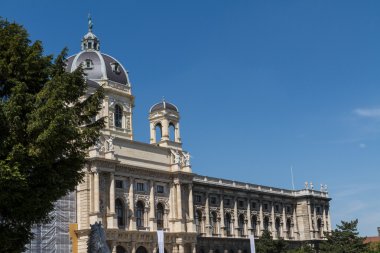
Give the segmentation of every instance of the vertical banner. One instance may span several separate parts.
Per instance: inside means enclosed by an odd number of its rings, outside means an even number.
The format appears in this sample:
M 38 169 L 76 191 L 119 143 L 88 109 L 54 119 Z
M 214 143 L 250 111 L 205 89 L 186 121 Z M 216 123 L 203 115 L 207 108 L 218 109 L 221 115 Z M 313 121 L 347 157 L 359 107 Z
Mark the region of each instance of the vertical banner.
M 162 230 L 157 230 L 158 245 L 159 251 L 158 253 L 164 253 L 164 231 Z
M 255 253 L 256 252 L 255 249 L 255 242 L 254 235 L 249 235 L 250 243 L 251 253 Z

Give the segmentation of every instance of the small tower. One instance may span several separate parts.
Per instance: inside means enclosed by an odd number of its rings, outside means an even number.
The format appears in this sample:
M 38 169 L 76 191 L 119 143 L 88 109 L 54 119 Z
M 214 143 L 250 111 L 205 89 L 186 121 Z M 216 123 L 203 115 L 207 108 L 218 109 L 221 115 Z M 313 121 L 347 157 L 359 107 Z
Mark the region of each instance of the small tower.
M 173 148 L 181 150 L 182 146 L 180 135 L 179 124 L 179 120 L 180 120 L 178 108 L 173 104 L 167 102 L 163 99 L 162 101 L 156 104 L 151 107 L 149 112 L 150 130 L 150 143 L 155 144 L 159 146 Z

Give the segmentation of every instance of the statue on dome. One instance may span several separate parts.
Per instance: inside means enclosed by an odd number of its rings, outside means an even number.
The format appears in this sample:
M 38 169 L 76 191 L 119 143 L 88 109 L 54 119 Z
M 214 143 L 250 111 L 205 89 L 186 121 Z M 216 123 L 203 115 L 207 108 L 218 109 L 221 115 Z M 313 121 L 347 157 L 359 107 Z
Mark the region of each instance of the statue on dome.
M 88 26 L 89 32 L 92 32 L 93 24 L 92 19 L 90 14 L 88 14 Z

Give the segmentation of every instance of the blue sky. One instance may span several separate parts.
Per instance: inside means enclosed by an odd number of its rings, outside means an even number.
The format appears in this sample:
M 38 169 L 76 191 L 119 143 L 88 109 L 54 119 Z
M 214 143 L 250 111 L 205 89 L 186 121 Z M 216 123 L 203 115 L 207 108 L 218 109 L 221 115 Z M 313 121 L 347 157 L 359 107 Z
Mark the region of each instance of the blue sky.
M 129 71 L 136 102 L 134 110 L 134 128 L 136 140 L 147 142 L 149 138 L 148 108 L 163 97 L 179 107 L 181 115 L 181 132 L 184 148 L 192 154 L 193 171 L 200 174 L 280 187 L 291 188 L 290 166 L 293 167 L 296 188 L 302 188 L 305 181 L 312 181 L 314 185 L 327 184 L 332 201 L 333 225 L 342 220 L 359 219 L 359 230 L 362 235 L 374 235 L 380 223 L 379 179 L 380 175 L 380 1 L 310 1 L 306 0 L 292 1 L 227 1 L 147 1 L 132 0 L 98 1 L 29 1 L 1 0 L 0 16 L 25 25 L 33 40 L 43 40 L 46 54 L 56 54 L 66 45 L 72 55 L 80 50 L 80 40 L 87 31 L 87 13 L 92 12 L 95 33 L 101 39 L 101 50 L 117 58 Z

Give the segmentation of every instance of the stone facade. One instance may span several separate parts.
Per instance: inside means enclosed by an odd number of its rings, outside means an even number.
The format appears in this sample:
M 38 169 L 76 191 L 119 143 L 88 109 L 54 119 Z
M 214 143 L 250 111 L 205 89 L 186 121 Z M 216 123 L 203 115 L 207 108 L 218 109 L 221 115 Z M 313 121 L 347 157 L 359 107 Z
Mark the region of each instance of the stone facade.
M 331 231 L 329 203 L 330 199 L 326 191 L 317 191 L 313 189 L 306 189 L 295 191 L 202 176 L 192 173 L 189 153 L 182 149 L 179 124 L 180 118 L 178 108 L 173 104 L 163 101 L 152 106 L 149 113 L 151 143 L 144 143 L 133 140 L 132 111 L 134 100 L 127 71 L 113 58 L 99 52 L 100 42 L 90 29 L 82 41 L 82 52 L 68 58 L 68 71 L 72 71 L 80 64 L 84 64 L 89 86 L 89 94 L 101 85 L 104 89 L 105 96 L 99 117 L 105 117 L 107 121 L 97 144 L 90 149 L 87 166 L 83 170 L 85 174 L 83 181 L 76 188 L 77 211 L 76 242 L 75 248 L 79 252 L 87 252 L 87 242 L 91 224 L 101 221 L 104 226 L 111 251 L 119 253 L 126 252 L 131 253 L 158 252 L 156 230 L 165 230 L 165 252 L 170 253 L 184 253 L 211 252 L 216 249 L 220 252 L 233 249 L 242 252 L 247 251 L 249 246 L 248 235 L 254 235 L 259 238 L 263 230 L 270 230 L 274 237 L 292 241 L 306 241 L 323 239 L 323 232 Z

